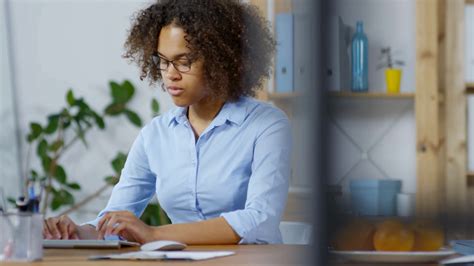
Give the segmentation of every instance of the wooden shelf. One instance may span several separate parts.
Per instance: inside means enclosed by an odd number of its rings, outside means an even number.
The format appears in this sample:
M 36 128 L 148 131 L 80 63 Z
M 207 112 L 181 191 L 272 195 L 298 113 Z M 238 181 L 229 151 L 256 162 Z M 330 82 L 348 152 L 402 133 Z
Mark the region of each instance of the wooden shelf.
M 470 187 L 474 187 L 474 172 L 468 172 L 467 175 L 467 186 Z
M 474 94 L 474 83 L 466 83 L 466 93 L 470 94 Z
M 302 95 L 299 93 L 293 92 L 289 93 L 285 93 L 269 92 L 268 95 L 268 99 L 271 100 L 286 100 L 295 99 Z
M 361 93 L 354 92 L 343 91 L 339 92 L 330 92 L 329 95 L 331 97 L 352 98 L 370 98 L 377 99 L 375 98 L 382 99 L 414 99 L 415 94 L 413 93 L 404 93 L 391 94 L 383 92 L 359 92 Z

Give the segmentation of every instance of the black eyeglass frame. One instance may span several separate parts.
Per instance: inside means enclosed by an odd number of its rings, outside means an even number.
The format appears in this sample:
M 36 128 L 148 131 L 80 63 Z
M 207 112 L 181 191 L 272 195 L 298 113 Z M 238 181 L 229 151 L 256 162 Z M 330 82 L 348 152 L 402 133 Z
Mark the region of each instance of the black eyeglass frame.
M 191 55 L 185 55 L 176 59 L 172 60 L 169 60 L 161 56 L 156 52 L 152 54 L 152 59 L 154 64 L 156 64 L 161 71 L 167 71 L 169 67 L 170 63 L 173 64 L 174 68 L 179 72 L 182 73 L 186 73 L 190 71 L 194 62 L 197 61 L 195 57 Z M 182 64 L 178 62 L 181 60 L 183 60 L 183 57 L 188 60 L 187 64 Z M 163 67 L 161 67 L 161 63 L 163 60 L 167 64 Z M 181 67 L 185 67 L 184 69 Z

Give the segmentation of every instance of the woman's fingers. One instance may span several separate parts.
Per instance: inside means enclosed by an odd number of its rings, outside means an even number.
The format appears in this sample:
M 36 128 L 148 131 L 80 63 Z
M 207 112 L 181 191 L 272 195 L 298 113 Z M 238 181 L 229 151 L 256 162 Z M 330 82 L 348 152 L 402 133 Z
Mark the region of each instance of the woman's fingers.
M 77 234 L 76 226 L 74 224 L 70 223 L 69 223 L 67 227 L 68 235 L 69 235 L 69 239 L 79 239 L 78 235 Z
M 68 228 L 67 229 L 68 225 L 64 223 L 59 222 L 61 223 L 58 223 L 58 227 L 61 237 L 61 239 L 65 239 L 65 240 L 69 239 Z
M 97 225 L 96 229 L 98 232 L 98 239 L 103 239 L 104 237 L 104 232 L 105 234 L 103 227 L 104 229 L 104 224 L 106 224 L 109 218 L 109 213 L 107 213 L 100 219 Z
M 108 220 L 106 224 L 104 224 L 104 235 L 111 235 L 111 232 L 112 230 L 121 219 L 120 214 L 112 214 Z
M 57 225 L 59 221 L 57 218 L 50 218 L 46 220 L 49 231 L 53 239 L 60 239 L 61 237 L 60 231 L 59 230 L 57 226 Z
M 116 226 L 111 230 L 111 234 L 116 235 L 120 235 L 121 232 L 126 229 L 128 224 L 124 222 L 122 223 L 121 223 L 117 226 Z
M 43 237 L 46 239 L 51 239 L 53 238 L 52 235 L 49 230 L 48 225 L 46 220 L 43 220 Z
M 99 221 L 96 228 L 97 231 L 100 232 L 104 223 L 108 218 L 108 213 L 106 213 Z
M 69 239 L 74 238 L 78 239 L 77 231 L 77 227 L 75 223 L 66 216 L 62 216 L 60 217 L 54 217 L 44 220 L 43 227 L 43 234 L 46 239 Z
M 99 222 L 97 226 L 97 231 L 99 232 L 98 237 L 98 239 L 102 239 L 107 235 L 111 235 L 114 228 L 124 221 L 129 219 L 134 216 L 132 212 L 126 211 L 118 211 L 114 212 L 109 212 L 104 215 Z

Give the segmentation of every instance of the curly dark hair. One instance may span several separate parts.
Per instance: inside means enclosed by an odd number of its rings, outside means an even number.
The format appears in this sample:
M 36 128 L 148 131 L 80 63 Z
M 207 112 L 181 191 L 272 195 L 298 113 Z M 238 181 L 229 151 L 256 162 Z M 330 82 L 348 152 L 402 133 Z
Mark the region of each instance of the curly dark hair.
M 141 71 L 140 79 L 148 78 L 151 86 L 162 79 L 161 72 L 151 56 L 156 52 L 159 34 L 162 28 L 169 25 L 175 25 L 182 28 L 185 33 L 185 40 L 189 49 L 197 56 L 204 59 L 204 76 L 214 96 L 221 97 L 227 100 L 234 101 L 241 96 L 255 96 L 256 90 L 260 89 L 264 81 L 270 74 L 273 55 L 275 48 L 275 41 L 271 32 L 268 21 L 259 14 L 259 10 L 255 6 L 236 0 L 157 0 L 154 4 L 138 12 L 133 19 L 132 26 L 125 44 L 126 51 L 124 57 L 138 64 Z

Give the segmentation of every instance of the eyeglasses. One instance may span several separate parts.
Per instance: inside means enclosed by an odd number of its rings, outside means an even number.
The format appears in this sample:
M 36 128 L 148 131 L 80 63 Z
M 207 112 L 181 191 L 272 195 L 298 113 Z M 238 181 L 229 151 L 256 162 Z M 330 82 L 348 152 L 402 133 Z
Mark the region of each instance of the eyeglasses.
M 170 63 L 173 64 L 174 67 L 178 72 L 183 73 L 189 72 L 194 61 L 194 59 L 189 56 L 186 56 L 180 57 L 174 60 L 168 60 L 158 55 L 158 53 L 154 53 L 152 56 L 153 62 L 157 65 L 158 65 L 160 70 L 163 71 L 167 71 Z

